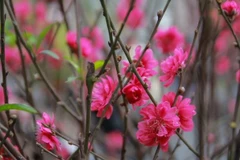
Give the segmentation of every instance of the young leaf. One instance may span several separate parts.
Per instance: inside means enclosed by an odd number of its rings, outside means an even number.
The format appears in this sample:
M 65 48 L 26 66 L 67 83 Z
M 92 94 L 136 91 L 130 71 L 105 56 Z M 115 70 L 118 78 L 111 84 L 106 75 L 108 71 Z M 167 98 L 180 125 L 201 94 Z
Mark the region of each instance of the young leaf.
M 104 63 L 104 60 L 100 60 L 95 62 L 94 61 L 94 66 L 96 70 L 102 67 Z
M 37 39 L 36 46 L 36 50 L 38 50 L 42 42 L 48 33 L 52 28 L 54 24 L 52 24 L 44 28 L 40 34 L 39 35 Z
M 44 50 L 39 53 L 44 54 L 45 54 L 52 57 L 53 58 L 59 60 L 59 56 L 55 53 L 49 50 Z
M 10 110 L 18 110 L 25 111 L 30 113 L 34 113 L 34 114 L 38 113 L 37 110 L 36 110 L 33 108 L 27 105 L 23 104 L 3 104 L 5 105 L 1 105 L 0 108 L 0 112 Z

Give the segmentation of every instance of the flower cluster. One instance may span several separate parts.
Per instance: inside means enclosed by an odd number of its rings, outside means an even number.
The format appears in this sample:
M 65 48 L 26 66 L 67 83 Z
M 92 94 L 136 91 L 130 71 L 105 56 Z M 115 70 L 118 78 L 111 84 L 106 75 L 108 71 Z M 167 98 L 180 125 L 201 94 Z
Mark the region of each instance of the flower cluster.
M 136 76 L 134 75 L 133 75 L 130 80 L 128 84 L 123 88 L 122 92 L 126 97 L 129 103 L 132 104 L 132 105 L 134 109 L 137 107 L 144 105 L 149 98 L 145 91 L 143 87 Z M 149 78 L 157 74 L 157 73 L 155 70 L 155 69 L 158 64 L 153 55 L 153 53 L 151 49 L 147 49 L 144 55 L 139 64 L 139 65 L 136 66 L 137 71 L 141 77 L 143 81 L 146 83 L 149 89 L 151 85 Z M 133 62 L 136 63 L 139 59 L 141 55 L 142 51 L 141 50 L 141 46 L 137 46 L 135 50 L 135 54 L 133 58 Z M 129 64 L 127 61 L 123 61 L 123 66 L 124 64 L 123 71 L 124 73 L 128 75 L 126 72 L 129 66 Z
M 195 110 L 195 106 L 190 104 L 191 100 L 187 98 L 185 99 L 181 96 L 177 97 L 175 104 L 173 104 L 176 96 L 174 92 L 171 92 L 163 96 L 162 102 L 155 107 L 153 104 L 150 104 L 146 107 L 141 109 L 140 113 L 143 118 L 141 122 L 138 123 L 138 130 L 136 134 L 139 142 L 147 146 L 155 146 L 159 145 L 163 151 L 168 151 L 168 143 L 171 136 L 175 134 L 176 129 L 180 128 L 185 131 L 191 131 L 193 128 L 193 122 L 192 117 L 196 114 Z
M 37 141 L 42 144 L 49 150 L 53 150 L 55 147 L 57 151 L 61 151 L 61 147 L 60 143 L 58 139 L 53 131 L 54 130 L 56 129 L 55 122 L 53 121 L 55 121 L 54 117 L 51 118 L 48 114 L 44 112 L 41 119 L 37 121 L 37 125 L 39 126 L 37 133 Z
M 110 76 L 106 76 L 105 78 L 101 78 L 101 81 L 96 82 L 96 83 L 94 86 L 92 93 L 92 97 L 91 110 L 93 111 L 97 111 L 97 117 L 101 117 L 103 113 L 107 106 L 107 109 L 105 115 L 102 116 L 106 117 L 108 120 L 111 116 L 113 111 L 113 106 L 109 102 L 112 96 L 117 84 Z

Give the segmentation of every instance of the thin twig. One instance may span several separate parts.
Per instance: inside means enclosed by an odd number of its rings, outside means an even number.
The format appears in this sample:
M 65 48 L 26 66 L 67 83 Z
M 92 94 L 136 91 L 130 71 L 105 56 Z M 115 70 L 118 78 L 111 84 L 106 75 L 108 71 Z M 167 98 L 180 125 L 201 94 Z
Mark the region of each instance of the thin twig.
M 55 154 L 44 147 L 39 143 L 37 141 L 36 145 L 42 149 L 42 151 L 43 151 L 47 153 L 55 158 L 62 160 L 64 159 L 60 156 Z

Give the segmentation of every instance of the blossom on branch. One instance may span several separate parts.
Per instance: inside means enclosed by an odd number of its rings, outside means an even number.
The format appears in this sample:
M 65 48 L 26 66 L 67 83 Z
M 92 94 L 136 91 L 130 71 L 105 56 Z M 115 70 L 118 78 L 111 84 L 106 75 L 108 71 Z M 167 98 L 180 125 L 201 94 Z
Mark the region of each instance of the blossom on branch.
M 106 76 L 105 78 L 101 78 L 101 81 L 95 83 L 94 86 L 92 93 L 92 97 L 91 110 L 93 111 L 97 111 L 97 117 L 101 117 L 104 112 L 105 109 L 107 108 L 105 115 L 102 116 L 105 117 L 108 119 L 111 117 L 113 110 L 113 106 L 109 103 L 117 84 L 110 76 Z
M 164 86 L 166 87 L 170 86 L 173 82 L 175 77 L 178 73 L 182 71 L 182 70 L 185 66 L 185 62 L 188 56 L 188 54 L 186 51 L 185 54 L 182 48 L 178 48 L 174 50 L 174 54 L 173 55 L 168 57 L 167 59 L 162 62 L 161 61 L 160 67 L 162 71 L 163 75 L 159 77 L 161 82 L 165 82 Z

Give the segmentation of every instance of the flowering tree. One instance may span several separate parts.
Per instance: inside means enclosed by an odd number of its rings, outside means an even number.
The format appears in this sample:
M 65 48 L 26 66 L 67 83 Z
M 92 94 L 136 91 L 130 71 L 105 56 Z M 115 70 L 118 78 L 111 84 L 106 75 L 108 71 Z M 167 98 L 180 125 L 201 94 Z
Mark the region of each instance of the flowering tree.
M 113 159 L 129 160 L 158 159 L 221 159 L 237 160 L 240 156 L 239 108 L 240 102 L 240 43 L 238 39 L 240 35 L 240 0 L 212 1 L 206 0 L 193 2 L 165 0 L 166 2 L 139 0 L 98 1 L 62 0 L 44 0 L 40 1 L 26 0 L 0 0 L 1 34 L 1 69 L 0 108 L 0 159 L 6 160 L 19 159 L 85 159 Z

